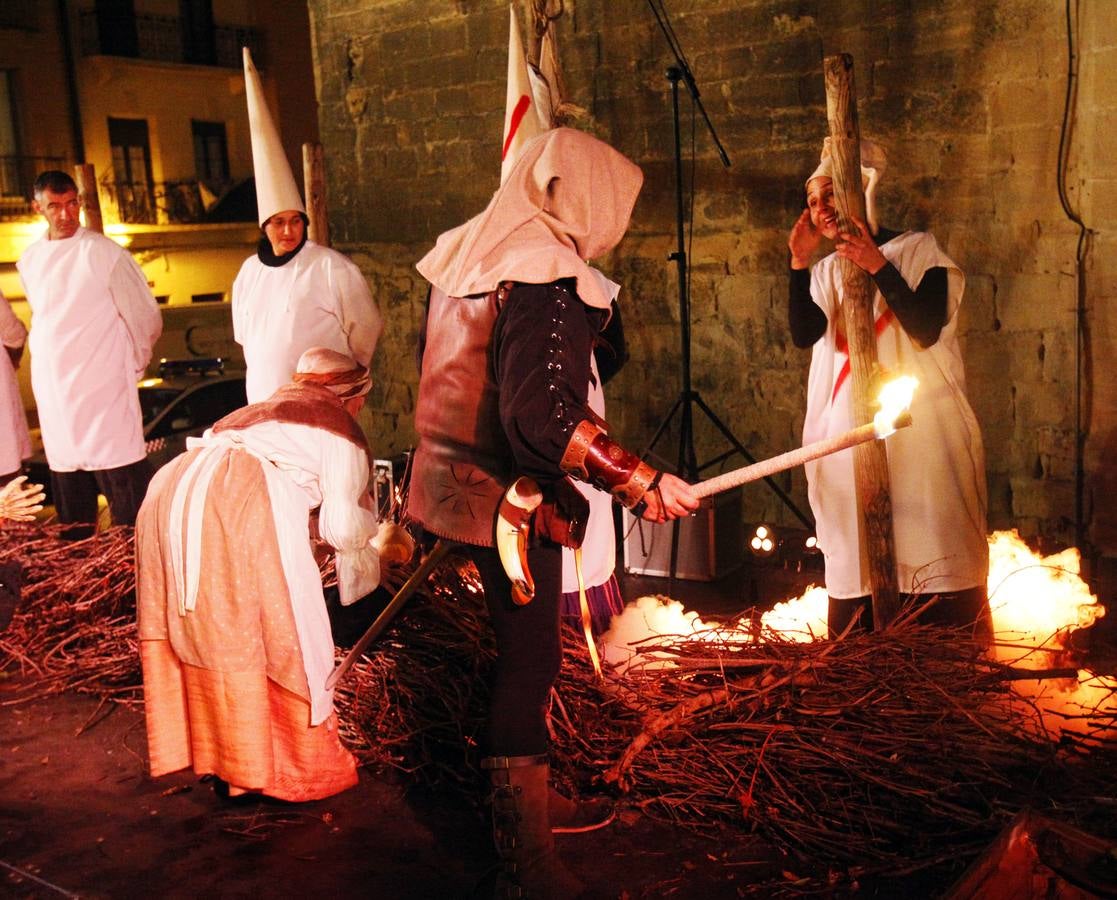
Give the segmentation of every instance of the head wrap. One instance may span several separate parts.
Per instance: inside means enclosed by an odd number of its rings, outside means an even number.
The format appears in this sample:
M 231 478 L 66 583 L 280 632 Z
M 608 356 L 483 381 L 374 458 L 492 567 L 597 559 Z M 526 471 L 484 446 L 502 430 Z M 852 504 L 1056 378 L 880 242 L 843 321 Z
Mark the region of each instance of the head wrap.
M 876 214 L 875 193 L 880 177 L 887 165 L 887 156 L 883 147 L 873 140 L 863 137 L 860 146 L 862 182 L 865 194 L 866 220 L 872 232 L 876 234 L 879 228 Z M 820 156 L 820 163 L 805 182 L 809 187 L 810 182 L 818 178 L 826 178 L 833 179 L 833 167 L 831 139 L 828 135 L 824 140 Z
M 639 168 L 620 153 L 594 137 L 567 127 L 547 131 L 526 144 L 510 175 L 482 213 L 439 237 L 435 247 L 416 265 L 422 276 L 449 296 L 461 297 L 489 293 L 505 280 L 544 284 L 563 278 L 576 278 L 578 296 L 588 305 L 607 310 L 611 301 L 586 262 L 613 249 L 624 236 L 643 178 Z
M 292 381 L 297 384 L 316 384 L 327 388 L 343 401 L 364 396 L 369 392 L 371 385 L 370 371 L 345 354 L 323 347 L 311 347 L 300 356 Z

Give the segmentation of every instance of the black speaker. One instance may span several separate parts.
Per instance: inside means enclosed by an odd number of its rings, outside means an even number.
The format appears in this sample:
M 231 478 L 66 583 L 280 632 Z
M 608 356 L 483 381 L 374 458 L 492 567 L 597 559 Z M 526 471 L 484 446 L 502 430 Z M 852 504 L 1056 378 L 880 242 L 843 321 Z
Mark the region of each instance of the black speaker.
M 675 577 L 683 580 L 714 581 L 740 567 L 744 560 L 744 531 L 742 523 L 742 490 L 738 487 L 703 501 L 696 514 L 679 521 L 679 539 Z M 623 514 L 624 554 L 624 571 L 631 574 L 664 577 L 670 576 L 671 550 L 673 523 L 655 524 L 635 519 L 626 509 Z

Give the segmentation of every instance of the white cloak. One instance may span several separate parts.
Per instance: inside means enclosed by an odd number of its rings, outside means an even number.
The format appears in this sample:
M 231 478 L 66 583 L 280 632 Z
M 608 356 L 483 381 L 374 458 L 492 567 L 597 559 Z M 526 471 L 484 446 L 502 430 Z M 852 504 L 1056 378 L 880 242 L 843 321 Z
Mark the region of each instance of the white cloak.
M 342 254 L 308 240 L 294 258 L 278 268 L 264 265 L 255 255 L 244 261 L 232 289 L 232 314 L 235 339 L 243 348 L 247 371 L 246 388 L 248 403 L 262 402 L 291 380 L 302 352 L 318 345 L 349 355 L 362 365 L 369 366 L 382 326 L 381 314 L 360 270 Z
M 0 349 L 0 475 L 14 473 L 20 469 L 22 461 L 31 456 L 31 444 L 15 368 L 7 352 Z M 0 292 L 0 346 L 15 349 L 24 346 L 27 336 L 27 330 L 15 315 L 5 297 Z
M 920 349 L 893 318 L 876 339 L 879 365 L 890 373 L 914 375 L 919 381 L 911 408 L 912 424 L 886 439 L 900 592 L 925 593 L 962 590 L 986 584 L 988 568 L 985 461 L 979 426 L 965 395 L 964 369 L 957 339 L 957 315 L 964 288 L 964 276 L 928 233 L 905 232 L 879 248 L 914 290 L 927 270 L 940 265 L 948 270 L 947 321 L 933 347 Z M 825 556 L 827 593 L 838 598 L 862 597 L 871 593 L 864 548 L 860 539 L 852 449 L 806 464 L 809 499 L 817 521 L 817 539 Z M 812 269 L 811 296 L 828 318 L 827 333 L 813 346 L 803 444 L 842 434 L 851 428 L 851 378 L 847 376 L 834 397 L 834 388 L 848 356 L 836 347 L 841 312 L 842 284 L 837 254 L 828 255 Z M 888 310 L 880 291 L 874 293 L 874 320 Z
M 50 240 L 45 235 L 25 250 L 17 265 L 32 313 L 30 343 L 32 383 L 48 465 L 55 471 L 96 470 L 115 468 L 136 462 L 146 456 L 136 381 L 142 375 L 162 327 L 162 316 L 141 269 L 124 249 L 105 236 L 80 227 L 70 239 Z

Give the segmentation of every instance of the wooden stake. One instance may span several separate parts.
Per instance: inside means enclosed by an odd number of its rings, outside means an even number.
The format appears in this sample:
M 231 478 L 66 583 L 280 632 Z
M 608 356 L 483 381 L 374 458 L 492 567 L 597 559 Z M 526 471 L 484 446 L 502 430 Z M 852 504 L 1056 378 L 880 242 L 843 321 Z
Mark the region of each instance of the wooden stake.
M 319 143 L 304 143 L 302 147 L 304 174 L 304 190 L 309 221 L 308 238 L 318 244 L 327 247 L 331 246 L 326 197 L 326 190 L 323 146 Z
M 93 164 L 79 164 L 74 167 L 74 175 L 82 205 L 86 229 L 100 233 L 104 233 L 103 222 L 99 200 L 98 187 Z
M 855 476 L 862 533 L 863 562 L 868 562 L 875 629 L 885 628 L 900 612 L 887 458 L 884 442 L 872 441 L 858 445 L 854 451 Z M 854 231 L 851 215 L 865 221 L 865 203 L 860 166 L 860 140 L 852 56 L 843 54 L 824 59 L 824 73 L 833 166 L 833 186 L 840 231 Z M 858 426 L 873 420 L 871 384 L 877 362 L 873 312 L 874 289 L 869 275 L 849 260 L 839 260 L 843 279 L 844 321 L 850 359 L 853 425 Z

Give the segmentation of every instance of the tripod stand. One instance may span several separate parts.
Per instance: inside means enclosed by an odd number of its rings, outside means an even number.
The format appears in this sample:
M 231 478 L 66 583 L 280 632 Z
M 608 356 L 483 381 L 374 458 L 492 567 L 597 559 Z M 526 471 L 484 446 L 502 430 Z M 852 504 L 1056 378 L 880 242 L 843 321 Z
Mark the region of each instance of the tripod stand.
M 656 446 L 678 414 L 679 418 L 679 437 L 677 475 L 691 481 L 696 480 L 702 470 L 725 460 L 738 453 L 750 464 L 757 461 L 711 409 L 693 387 L 691 375 L 691 333 L 688 264 L 685 246 L 682 158 L 679 99 L 679 82 L 684 81 L 696 107 L 701 112 L 725 166 L 729 166 L 730 162 L 701 103 L 697 87 L 664 10 L 653 0 L 648 1 L 676 59 L 676 65 L 667 69 L 666 76 L 671 85 L 673 118 L 676 207 L 676 249 L 668 258 L 677 264 L 680 328 L 681 391 L 642 454 L 644 458 L 653 454 Z M 694 411 L 696 407 L 728 442 L 731 449 L 700 465 L 694 448 Z M 814 530 L 814 523 L 771 476 L 763 479 L 784 504 L 807 529 Z M 679 535 L 679 521 L 675 520 L 672 527 L 672 535 L 669 576 L 673 581 L 677 570 Z

